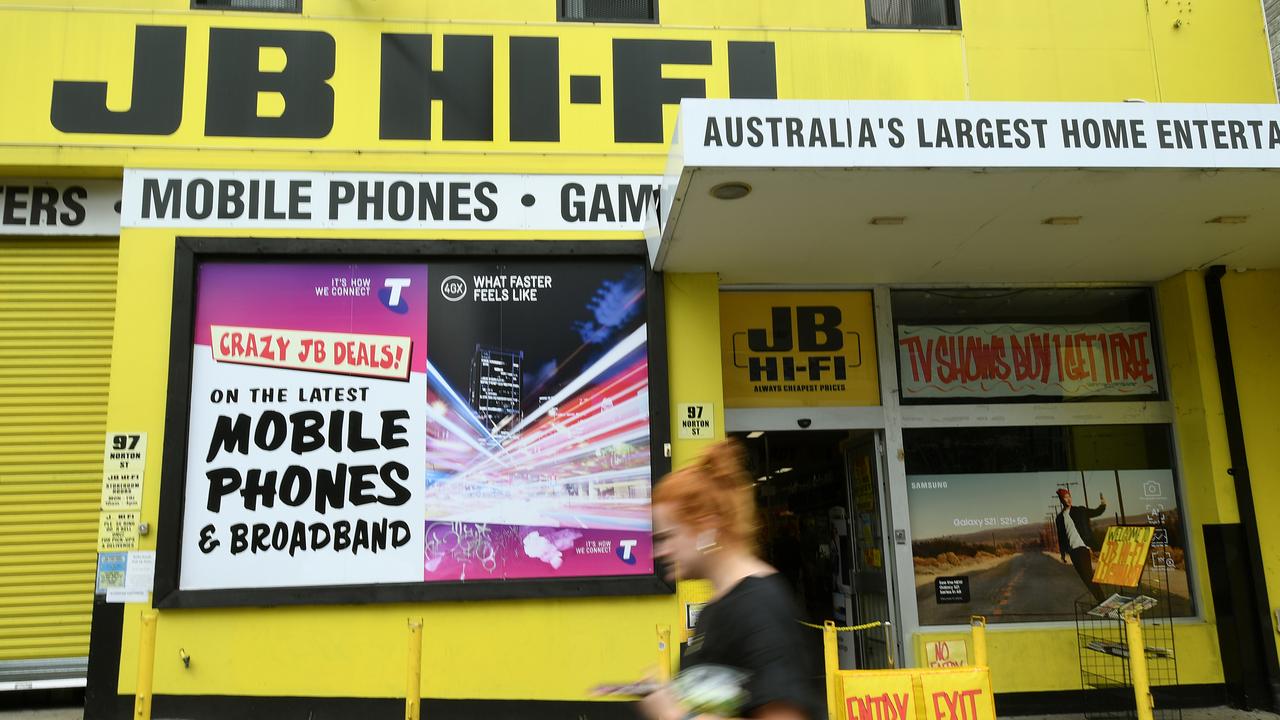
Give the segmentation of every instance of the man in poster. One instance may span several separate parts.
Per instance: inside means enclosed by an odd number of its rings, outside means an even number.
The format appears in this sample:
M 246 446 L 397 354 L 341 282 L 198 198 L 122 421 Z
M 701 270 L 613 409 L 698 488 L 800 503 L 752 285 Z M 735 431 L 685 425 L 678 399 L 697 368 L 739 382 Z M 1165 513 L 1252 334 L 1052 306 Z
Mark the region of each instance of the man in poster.
M 1103 590 L 1092 580 L 1093 574 L 1092 551 L 1099 548 L 1090 520 L 1101 515 L 1106 511 L 1106 501 L 1102 494 L 1099 495 L 1100 504 L 1096 509 L 1085 506 L 1073 506 L 1071 493 L 1068 489 L 1060 488 L 1056 493 L 1062 508 L 1056 519 L 1059 550 L 1063 563 L 1070 554 L 1072 565 L 1090 592 L 1100 603 L 1104 598 Z

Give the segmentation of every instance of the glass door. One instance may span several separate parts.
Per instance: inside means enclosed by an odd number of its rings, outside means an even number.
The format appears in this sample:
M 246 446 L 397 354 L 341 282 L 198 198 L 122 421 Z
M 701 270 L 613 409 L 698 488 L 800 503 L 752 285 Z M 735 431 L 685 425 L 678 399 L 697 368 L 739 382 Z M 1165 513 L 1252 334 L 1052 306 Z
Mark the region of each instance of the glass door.
M 883 461 L 883 440 L 880 431 L 854 431 L 843 446 L 849 493 L 849 532 L 852 555 L 848 588 L 851 625 L 860 625 L 877 621 L 889 623 L 891 627 L 851 633 L 842 633 L 841 666 L 864 669 L 895 667 L 899 653 L 897 634 L 897 615 L 891 575 L 892 557 L 889 539 L 891 535 Z

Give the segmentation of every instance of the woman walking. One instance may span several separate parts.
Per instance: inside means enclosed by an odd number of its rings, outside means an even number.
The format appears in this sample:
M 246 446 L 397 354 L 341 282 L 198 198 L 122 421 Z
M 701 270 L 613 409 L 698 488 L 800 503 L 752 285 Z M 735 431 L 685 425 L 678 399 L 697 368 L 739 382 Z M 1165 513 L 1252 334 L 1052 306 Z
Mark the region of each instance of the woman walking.
M 737 716 L 759 720 L 827 720 L 819 660 L 810 653 L 789 586 L 777 570 L 756 556 L 756 509 L 753 482 L 745 467 L 742 447 L 734 441 L 724 441 L 710 448 L 696 464 L 668 475 L 656 485 L 654 496 L 654 532 L 655 556 L 664 562 L 669 580 L 699 578 L 710 580 L 714 596 L 699 617 L 684 658 L 682 674 L 700 666 L 722 666 L 741 671 L 743 696 Z M 639 705 L 647 720 L 712 720 L 719 716 L 691 714 L 669 686 L 646 697 Z

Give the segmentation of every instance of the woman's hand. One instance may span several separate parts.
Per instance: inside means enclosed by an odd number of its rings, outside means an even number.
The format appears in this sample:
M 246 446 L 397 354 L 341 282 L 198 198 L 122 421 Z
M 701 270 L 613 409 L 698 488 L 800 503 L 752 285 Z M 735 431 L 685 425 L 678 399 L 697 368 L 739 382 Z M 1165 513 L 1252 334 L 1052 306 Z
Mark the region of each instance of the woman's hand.
M 646 696 L 637 704 L 641 712 L 647 720 L 726 720 L 716 715 L 702 714 L 691 716 L 679 703 L 668 686 Z
M 687 713 L 677 700 L 670 687 L 664 687 L 644 697 L 639 703 L 638 706 L 643 716 L 649 720 L 685 720 Z

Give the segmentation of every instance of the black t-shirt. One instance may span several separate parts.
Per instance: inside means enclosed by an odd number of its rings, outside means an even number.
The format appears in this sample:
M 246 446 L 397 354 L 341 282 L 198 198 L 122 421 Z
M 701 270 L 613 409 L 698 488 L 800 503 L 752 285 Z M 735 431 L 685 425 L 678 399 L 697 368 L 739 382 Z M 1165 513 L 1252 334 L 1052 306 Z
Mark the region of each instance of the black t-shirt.
M 804 711 L 811 720 L 827 720 L 820 655 L 815 656 L 803 633 L 814 632 L 797 623 L 799 614 L 789 588 L 780 574 L 745 578 L 722 597 L 706 606 L 699 617 L 683 661 L 685 667 L 707 664 L 730 666 L 748 673 L 750 677 L 745 685 L 749 696 L 742 713 L 749 718 L 755 710 L 774 702 L 786 703 Z

